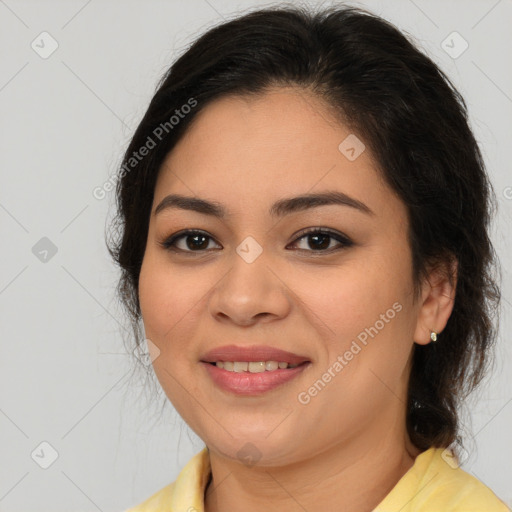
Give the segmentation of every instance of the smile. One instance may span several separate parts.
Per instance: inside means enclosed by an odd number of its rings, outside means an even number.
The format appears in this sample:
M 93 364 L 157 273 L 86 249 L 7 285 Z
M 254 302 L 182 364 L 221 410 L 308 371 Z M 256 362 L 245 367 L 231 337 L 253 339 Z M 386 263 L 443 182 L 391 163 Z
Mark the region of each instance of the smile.
M 280 367 L 280 363 L 275 361 L 257 362 L 229 362 L 219 361 L 215 363 L 210 363 L 202 361 L 200 364 L 204 367 L 214 384 L 222 390 L 239 395 L 245 395 L 252 396 L 262 394 L 278 387 L 298 377 L 311 363 L 307 361 L 292 367 L 285 363 Z M 270 369 L 266 369 L 269 362 Z

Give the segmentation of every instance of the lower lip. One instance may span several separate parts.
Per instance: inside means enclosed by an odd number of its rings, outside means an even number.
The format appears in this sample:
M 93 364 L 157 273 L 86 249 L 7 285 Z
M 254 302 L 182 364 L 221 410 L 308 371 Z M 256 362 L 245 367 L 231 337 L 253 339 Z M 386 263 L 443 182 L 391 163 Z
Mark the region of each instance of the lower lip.
M 268 391 L 290 381 L 302 373 L 303 370 L 310 365 L 309 361 L 294 368 L 273 370 L 256 373 L 246 372 L 231 372 L 206 362 L 201 362 L 208 372 L 213 381 L 221 388 L 227 391 L 242 395 L 258 395 Z

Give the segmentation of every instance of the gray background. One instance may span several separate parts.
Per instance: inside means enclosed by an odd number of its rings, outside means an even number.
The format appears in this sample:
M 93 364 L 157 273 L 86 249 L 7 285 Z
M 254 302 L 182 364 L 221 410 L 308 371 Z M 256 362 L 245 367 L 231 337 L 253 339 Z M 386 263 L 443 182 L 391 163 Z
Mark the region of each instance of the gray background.
M 2 243 L 0 274 L 1 341 L 0 376 L 0 511 L 120 511 L 138 503 L 175 479 L 182 466 L 204 445 L 168 405 L 161 411 L 162 394 L 158 387 L 131 373 L 132 361 L 123 347 L 122 334 L 127 324 L 113 294 L 118 273 L 108 257 L 104 242 L 105 222 L 113 212 L 113 193 L 98 201 L 91 192 L 114 172 L 129 139 L 147 106 L 159 78 L 177 55 L 203 30 L 238 13 L 268 3 L 230 0 L 150 1 L 0 1 L 0 41 L 1 45 L 0 92 L 1 154 L 0 219 Z M 414 36 L 425 52 L 447 72 L 468 102 L 472 126 L 481 145 L 499 201 L 499 214 L 493 227 L 493 239 L 503 264 L 503 307 L 495 372 L 467 406 L 465 443 L 471 452 L 463 467 L 491 487 L 506 502 L 512 505 L 512 383 L 511 312 L 512 286 L 511 276 L 512 176 L 509 165 L 511 154 L 512 73 L 510 68 L 512 1 L 450 1 L 403 0 L 351 2 L 371 9 Z M 452 32 L 457 31 L 470 46 L 459 56 L 465 42 Z M 59 44 L 55 52 L 48 56 L 52 44 Z

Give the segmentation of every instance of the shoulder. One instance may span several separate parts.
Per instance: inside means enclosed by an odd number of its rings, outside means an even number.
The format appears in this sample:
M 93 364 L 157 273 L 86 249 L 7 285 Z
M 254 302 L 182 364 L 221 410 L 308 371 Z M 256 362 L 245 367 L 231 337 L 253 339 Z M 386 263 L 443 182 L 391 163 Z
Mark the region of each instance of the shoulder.
M 208 449 L 205 447 L 200 452 L 195 454 L 181 470 L 176 480 L 158 491 L 137 506 L 124 511 L 125 512 L 169 512 L 172 510 L 189 511 L 194 511 L 198 512 L 203 511 L 204 492 L 210 475 L 211 469 Z
M 432 448 L 418 455 L 412 468 L 405 474 L 388 495 L 373 512 L 395 512 L 399 510 L 403 512 L 456 512 L 510 512 L 509 508 L 495 495 L 493 491 L 477 478 L 464 470 L 456 463 L 456 459 L 448 452 L 442 448 Z
M 440 472 L 437 476 L 433 477 L 431 498 L 432 506 L 436 504 L 436 502 L 444 504 L 446 510 L 461 512 L 478 512 L 482 511 L 491 512 L 510 512 L 510 509 L 496 495 L 490 488 L 474 476 L 459 468 L 451 469 L 450 467 L 449 471 Z

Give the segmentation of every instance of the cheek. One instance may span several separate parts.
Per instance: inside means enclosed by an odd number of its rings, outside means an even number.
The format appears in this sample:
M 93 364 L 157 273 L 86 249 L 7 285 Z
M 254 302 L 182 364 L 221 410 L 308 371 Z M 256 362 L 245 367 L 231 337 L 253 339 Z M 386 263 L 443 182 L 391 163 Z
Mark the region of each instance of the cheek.
M 350 362 L 343 372 L 355 382 L 372 376 L 370 369 L 387 381 L 399 379 L 407 362 L 412 344 L 412 325 L 410 319 L 413 313 L 410 302 L 412 296 L 407 271 L 407 261 L 391 258 L 381 251 L 373 257 L 347 259 L 342 266 L 325 268 L 318 272 L 301 274 L 301 280 L 296 280 L 294 288 L 305 305 L 304 313 L 310 315 L 310 321 L 315 323 L 324 341 L 325 354 L 330 364 L 348 351 L 353 351 L 348 356 Z
M 341 265 L 334 267 L 328 267 L 310 272 L 301 273 L 300 277 L 293 287 L 297 294 L 323 326 L 328 338 L 333 338 L 338 342 L 355 336 L 366 327 L 376 322 L 382 313 L 384 313 L 403 297 L 405 286 L 402 275 L 388 263 L 370 258 L 360 258 L 360 262 L 355 259 L 347 260 Z
M 139 298 L 143 320 L 147 337 L 156 341 L 161 347 L 165 346 L 164 341 L 174 333 L 181 320 L 187 316 L 193 314 L 193 306 L 201 297 L 200 287 L 190 279 L 194 279 L 193 274 L 189 279 L 168 263 L 162 262 L 160 258 L 150 252 L 144 258 L 139 279 Z
M 320 410 L 333 411 L 329 417 L 335 425 L 341 421 L 338 411 L 352 411 L 354 428 L 357 429 L 357 421 L 364 422 L 377 411 L 390 406 L 402 394 L 404 374 L 412 346 L 410 317 L 413 313 L 410 303 L 411 298 L 407 273 L 401 270 L 401 264 L 390 258 L 385 259 L 380 258 L 367 258 L 361 265 L 352 260 L 349 264 L 330 270 L 319 280 L 319 276 L 303 279 L 300 290 L 301 298 L 313 313 L 311 317 L 322 329 L 325 353 L 318 370 L 311 380 L 312 387 L 316 378 L 331 382 L 320 394 L 315 406 Z M 333 365 L 337 361 L 343 368 L 339 371 Z M 326 373 L 330 368 L 333 379 Z
M 163 256 L 147 250 L 142 265 L 139 280 L 139 298 L 145 334 L 159 349 L 159 355 L 153 362 L 153 369 L 166 395 L 184 418 L 188 418 L 188 406 L 187 402 L 190 393 L 194 393 L 189 377 L 196 354 L 190 348 L 190 335 L 197 323 L 197 312 L 201 306 L 200 299 L 206 293 L 198 285 L 200 272 L 194 272 L 189 276 L 170 264 Z

